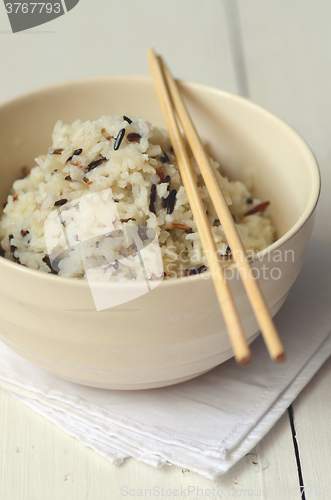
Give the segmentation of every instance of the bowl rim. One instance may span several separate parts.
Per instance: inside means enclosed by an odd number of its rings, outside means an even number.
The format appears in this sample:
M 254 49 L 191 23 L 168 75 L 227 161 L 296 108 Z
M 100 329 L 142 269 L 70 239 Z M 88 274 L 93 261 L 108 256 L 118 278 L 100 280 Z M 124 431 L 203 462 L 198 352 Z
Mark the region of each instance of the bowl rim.
M 261 260 L 266 256 L 279 249 L 299 232 L 308 221 L 315 211 L 321 193 L 321 175 L 316 157 L 307 142 L 295 128 L 271 111 L 247 97 L 206 84 L 178 78 L 179 87 L 202 90 L 219 95 L 250 107 L 262 114 L 285 130 L 293 140 L 299 144 L 306 157 L 306 164 L 309 168 L 312 175 L 311 192 L 308 204 L 296 223 L 283 235 L 263 250 L 257 253 L 252 262 Z M 41 93 L 45 93 L 79 85 L 86 85 L 110 81 L 135 80 L 152 84 L 152 79 L 151 75 L 135 74 L 121 74 L 117 75 L 106 75 L 83 78 L 73 79 L 35 88 L 0 102 L 0 109 L 10 106 L 22 100 L 36 96 Z M 89 286 L 88 280 L 82 279 L 74 279 L 42 272 L 20 265 L 20 271 L 32 276 L 50 280 L 78 286 Z M 19 264 L 0 256 L 0 266 L 4 265 L 17 270 Z M 123 286 L 134 286 L 134 282 L 117 283 L 99 282 L 98 286 L 106 287 L 110 285 Z M 177 278 L 162 281 L 162 286 L 169 286 L 174 283 L 184 283 L 182 278 Z M 210 277 L 210 270 L 202 274 L 189 277 L 199 281 Z M 227 268 L 234 268 L 238 265 L 234 262 Z M 187 282 L 186 276 L 184 282 Z

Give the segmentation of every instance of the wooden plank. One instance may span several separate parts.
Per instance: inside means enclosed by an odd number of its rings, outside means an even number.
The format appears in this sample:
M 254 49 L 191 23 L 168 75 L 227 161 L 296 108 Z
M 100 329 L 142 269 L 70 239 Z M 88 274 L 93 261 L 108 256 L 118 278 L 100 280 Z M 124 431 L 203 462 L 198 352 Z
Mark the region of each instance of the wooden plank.
M 330 89 L 331 59 L 331 33 L 329 27 L 331 4 L 325 0 L 319 2 L 295 0 L 287 1 L 268 2 L 238 0 L 243 39 L 244 53 L 247 70 L 247 79 L 250 96 L 285 119 L 300 132 L 311 146 L 319 162 L 322 176 L 322 194 L 318 209 L 314 233 L 315 237 L 331 243 L 331 227 L 328 221 L 331 211 L 331 202 L 329 194 L 331 187 L 331 171 L 330 167 L 331 149 L 331 98 Z M 331 363 L 329 360 L 293 404 L 294 418 L 304 485 L 307 500 L 331 498 L 331 434 L 330 423 L 331 401 L 330 397 Z
M 330 393 L 331 379 L 331 359 L 329 359 L 318 373 L 296 400 L 293 405 L 295 425 L 306 494 L 306 500 L 322 500 L 331 498 L 331 470 L 330 466 L 331 462 L 331 403 Z
M 252 99 L 266 107 L 290 123 L 306 140 L 317 157 L 322 173 L 322 183 L 326 186 L 331 186 L 331 171 L 330 167 L 331 147 L 330 137 L 331 133 L 331 100 L 330 85 L 331 63 L 331 35 L 329 23 L 331 15 L 331 3 L 327 0 L 314 1 L 290 0 L 277 0 L 277 2 L 262 2 L 258 0 L 238 0 L 243 43 L 249 95 Z M 326 240 L 331 240 L 331 226 L 325 226 L 323 215 L 331 212 L 331 201 L 326 189 L 322 193 L 317 213 L 321 216 L 316 218 L 315 233 L 316 237 Z
M 216 0 L 171 0 L 157 3 L 153 0 L 128 0 L 124 3 L 119 1 L 99 0 L 95 2 L 81 2 L 68 13 L 49 23 L 28 31 L 12 35 L 4 7 L 0 9 L 0 25 L 1 77 L 0 101 L 30 89 L 62 81 L 84 77 L 113 74 L 149 74 L 146 50 L 151 45 L 166 58 L 177 77 L 223 87 L 228 90 L 236 90 L 236 83 L 227 33 L 223 3 Z
M 295 456 L 293 448 L 292 436 L 287 413 L 285 413 L 270 432 L 265 436 L 255 448 L 225 475 L 220 478 L 220 482 L 227 491 L 227 497 L 262 498 L 273 500 L 287 497 L 287 495 L 299 498 L 300 491 Z
M 118 467 L 111 464 L 94 452 L 60 430 L 56 426 L 30 410 L 5 392 L 0 391 L 0 427 L 2 431 L 0 435 L 0 500 L 26 499 L 36 500 L 71 499 L 93 499 L 104 500 L 139 496 L 138 490 L 154 490 L 154 496 L 162 496 L 162 488 L 166 497 L 176 498 L 176 491 L 190 493 L 190 498 L 225 498 L 237 496 L 264 497 L 271 500 L 281 498 L 280 487 L 293 492 L 298 497 L 299 486 L 296 471 L 296 465 L 291 443 L 291 435 L 287 415 L 283 416 L 273 429 L 259 444 L 256 448 L 228 472 L 215 482 L 209 480 L 187 470 L 172 466 L 156 469 L 131 459 Z M 172 491 L 172 496 L 166 494 L 166 490 Z

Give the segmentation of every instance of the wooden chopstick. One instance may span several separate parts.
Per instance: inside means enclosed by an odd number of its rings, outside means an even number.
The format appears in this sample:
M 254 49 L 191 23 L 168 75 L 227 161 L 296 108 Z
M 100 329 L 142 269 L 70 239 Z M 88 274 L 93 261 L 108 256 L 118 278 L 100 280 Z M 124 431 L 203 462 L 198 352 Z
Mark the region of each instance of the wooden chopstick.
M 152 49 L 149 49 L 148 53 L 150 68 L 165 121 L 170 137 L 177 161 L 182 180 L 188 197 L 193 215 L 196 222 L 197 226 L 212 276 L 215 289 L 227 328 L 235 356 L 236 361 L 240 364 L 247 364 L 251 358 L 251 352 L 246 339 L 234 302 L 229 286 L 226 280 L 224 270 L 221 264 L 217 258 L 217 249 L 205 210 L 185 146 L 183 138 L 180 131 L 172 104 L 162 72 L 161 66 L 159 60 Z
M 260 327 L 265 342 L 269 352 L 270 356 L 274 361 L 281 362 L 285 360 L 285 351 L 264 298 L 258 282 L 256 278 L 252 276 L 252 270 L 239 234 L 221 189 L 209 161 L 197 132 L 185 106 L 177 85 L 165 64 L 160 57 L 160 62 L 170 93 L 175 109 L 193 153 L 199 166 L 200 170 L 209 193 L 222 226 L 233 256 L 238 266 L 241 277 L 254 312 Z

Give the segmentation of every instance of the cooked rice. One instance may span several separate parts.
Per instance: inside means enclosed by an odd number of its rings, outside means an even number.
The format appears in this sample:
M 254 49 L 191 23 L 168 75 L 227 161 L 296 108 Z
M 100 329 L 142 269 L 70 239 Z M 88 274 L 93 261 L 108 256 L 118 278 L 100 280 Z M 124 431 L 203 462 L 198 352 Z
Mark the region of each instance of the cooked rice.
M 175 157 L 166 131 L 154 127 L 139 116 L 127 117 L 112 116 L 85 122 L 78 120 L 69 126 L 58 120 L 54 129 L 52 147 L 46 155 L 39 156 L 36 160 L 37 165 L 22 179 L 15 181 L 0 221 L 0 241 L 6 257 L 30 268 L 50 273 L 50 254 L 56 246 L 45 239 L 45 221 L 59 214 L 68 204 L 86 195 L 111 189 L 119 219 L 113 229 L 118 229 L 133 225 L 149 228 L 151 237 L 156 232 L 162 255 L 164 271 L 167 278 L 184 276 L 207 265 L 206 260 L 184 187 L 179 174 Z M 211 159 L 211 163 L 235 221 L 246 250 L 251 254 L 262 250 L 273 242 L 275 236 L 273 224 L 266 212 L 245 216 L 248 211 L 260 204 L 261 200 L 252 198 L 252 194 L 242 182 L 229 180 L 221 174 L 219 164 Z M 99 267 L 97 274 L 100 280 L 100 265 L 103 280 L 121 280 L 132 279 L 125 269 L 135 256 L 135 252 L 125 254 L 120 240 L 113 239 L 112 246 L 101 238 L 97 230 L 85 250 L 88 255 L 90 269 Z M 196 163 L 192 157 L 192 163 L 217 247 L 220 257 L 225 265 L 231 264 L 231 252 Z M 56 271 L 59 275 L 77 278 L 86 278 L 86 270 L 82 264 L 80 244 L 69 248 L 64 258 L 57 263 Z M 95 229 L 95 217 L 84 214 L 84 223 L 87 229 Z M 167 208 L 167 203 L 174 190 L 176 191 L 174 207 Z M 151 196 L 151 192 L 155 192 L 155 203 Z M 126 266 L 120 260 L 126 259 Z M 167 176 L 171 179 L 169 187 Z M 76 236 L 78 242 L 83 240 Z

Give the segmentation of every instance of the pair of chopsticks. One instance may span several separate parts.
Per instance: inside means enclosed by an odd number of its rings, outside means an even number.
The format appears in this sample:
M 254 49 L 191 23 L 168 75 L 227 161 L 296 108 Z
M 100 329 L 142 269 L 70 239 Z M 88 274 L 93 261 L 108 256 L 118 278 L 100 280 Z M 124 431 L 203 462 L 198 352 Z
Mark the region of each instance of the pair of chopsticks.
M 277 331 L 257 281 L 253 276 L 246 252 L 221 189 L 207 157 L 200 139 L 183 101 L 176 83 L 167 67 L 160 56 L 156 56 L 153 50 L 149 48 L 148 55 L 151 72 L 158 97 L 177 161 L 179 170 L 204 249 L 218 299 L 228 331 L 236 361 L 240 364 L 247 364 L 251 359 L 251 352 L 246 339 L 230 288 L 227 282 L 224 269 L 217 256 L 217 249 L 210 226 L 194 175 L 184 141 L 180 131 L 176 116 L 177 115 L 200 170 L 235 260 L 238 266 L 241 277 L 271 358 L 279 363 L 285 359 L 285 352 Z

